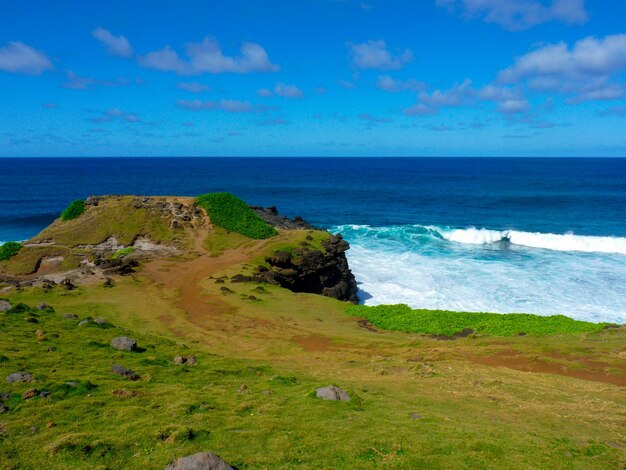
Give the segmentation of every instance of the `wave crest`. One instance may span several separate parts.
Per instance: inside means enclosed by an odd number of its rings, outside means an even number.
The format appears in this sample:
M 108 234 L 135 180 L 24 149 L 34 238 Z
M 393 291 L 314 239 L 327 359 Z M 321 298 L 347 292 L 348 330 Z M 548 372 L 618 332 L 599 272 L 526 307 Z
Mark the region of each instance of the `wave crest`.
M 457 228 L 432 226 L 408 225 L 380 227 L 374 227 L 366 225 L 344 225 L 333 228 L 349 237 L 352 235 L 396 240 L 405 242 L 422 240 L 426 237 L 432 237 L 445 240 L 449 242 L 473 245 L 481 245 L 505 243 L 532 248 L 569 252 L 603 253 L 610 254 L 626 254 L 626 238 L 605 236 L 598 236 L 576 235 L 572 233 L 559 234 L 521 231 L 513 230 L 498 230 L 470 227 L 461 229 Z

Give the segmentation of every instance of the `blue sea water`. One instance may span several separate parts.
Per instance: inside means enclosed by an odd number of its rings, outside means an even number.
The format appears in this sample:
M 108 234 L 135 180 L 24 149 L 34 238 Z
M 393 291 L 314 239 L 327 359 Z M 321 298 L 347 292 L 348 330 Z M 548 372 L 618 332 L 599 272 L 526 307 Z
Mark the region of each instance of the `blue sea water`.
M 342 232 L 351 244 L 349 262 L 360 284 L 360 297 L 365 304 L 404 303 L 416 307 L 479 311 L 563 314 L 586 320 L 626 322 L 626 159 L 408 158 L 144 158 L 60 159 L 0 159 L 0 240 L 22 240 L 33 236 L 55 218 L 70 201 L 93 194 L 194 195 L 215 191 L 231 191 L 251 204 L 274 205 L 289 216 L 300 215 L 314 224 Z

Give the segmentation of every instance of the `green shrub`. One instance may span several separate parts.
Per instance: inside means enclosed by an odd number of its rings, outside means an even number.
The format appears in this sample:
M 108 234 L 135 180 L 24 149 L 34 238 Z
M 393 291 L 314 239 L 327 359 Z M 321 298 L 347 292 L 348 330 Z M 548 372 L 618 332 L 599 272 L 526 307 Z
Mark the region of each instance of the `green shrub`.
M 22 244 L 17 242 L 8 242 L 0 245 L 0 261 L 5 261 L 9 259 L 18 254 L 21 248 L 22 248 Z
M 213 224 L 226 230 L 232 232 L 236 232 L 249 238 L 258 239 L 264 239 L 269 238 L 277 234 L 276 230 L 262 219 L 252 210 L 248 206 L 245 202 L 229 193 L 213 193 L 199 196 L 195 201 L 195 205 L 204 208 L 207 212 Z
M 84 213 L 85 209 L 85 204 L 83 200 L 79 199 L 74 201 L 62 212 L 61 216 L 61 220 L 66 221 L 72 220 L 77 218 Z
M 116 251 L 112 256 L 112 259 L 117 259 L 126 255 L 133 253 L 136 249 L 133 247 L 127 247 Z
M 461 332 L 465 329 L 470 329 L 479 334 L 495 336 L 515 336 L 523 334 L 537 336 L 557 334 L 595 332 L 603 329 L 608 324 L 579 321 L 562 315 L 550 316 L 543 316 L 527 314 L 504 314 L 469 312 L 458 312 L 416 309 L 412 309 L 405 304 L 398 305 L 383 305 L 371 307 L 360 305 L 353 305 L 348 308 L 348 313 L 366 319 L 374 325 L 383 329 L 396 330 L 405 332 L 452 336 Z

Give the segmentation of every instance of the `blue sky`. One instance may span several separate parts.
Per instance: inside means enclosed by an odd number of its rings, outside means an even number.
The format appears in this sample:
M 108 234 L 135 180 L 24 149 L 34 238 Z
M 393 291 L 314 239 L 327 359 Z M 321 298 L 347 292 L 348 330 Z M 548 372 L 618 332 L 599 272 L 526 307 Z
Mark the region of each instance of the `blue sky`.
M 0 11 L 0 156 L 392 156 L 626 156 L 626 1 L 617 0 L 281 0 L 56 2 L 3 0 Z

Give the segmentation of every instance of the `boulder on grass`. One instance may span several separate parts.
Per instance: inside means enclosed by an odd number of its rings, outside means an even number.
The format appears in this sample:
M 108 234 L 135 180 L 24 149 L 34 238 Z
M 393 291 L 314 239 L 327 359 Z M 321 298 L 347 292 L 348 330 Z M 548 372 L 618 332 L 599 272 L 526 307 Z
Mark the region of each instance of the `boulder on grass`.
M 25 382 L 31 382 L 33 378 L 33 374 L 26 372 L 16 372 L 6 377 L 6 381 L 10 383 Z
M 116 364 L 112 366 L 112 372 L 125 378 L 132 381 L 136 381 L 140 379 L 140 376 L 130 369 L 117 364 Z
M 352 398 L 343 390 L 338 387 L 331 385 L 328 386 L 316 389 L 316 396 L 324 400 L 341 401 L 348 401 Z
M 0 312 L 4 312 L 10 309 L 12 305 L 11 304 L 9 301 L 2 299 L 0 299 Z
M 121 336 L 113 339 L 110 344 L 113 348 L 118 350 L 131 352 L 130 351 L 136 350 L 137 342 L 133 339 L 125 336 Z
M 193 455 L 179 458 L 165 467 L 165 470 L 233 470 L 232 467 L 227 464 L 217 455 L 211 452 L 202 452 Z

